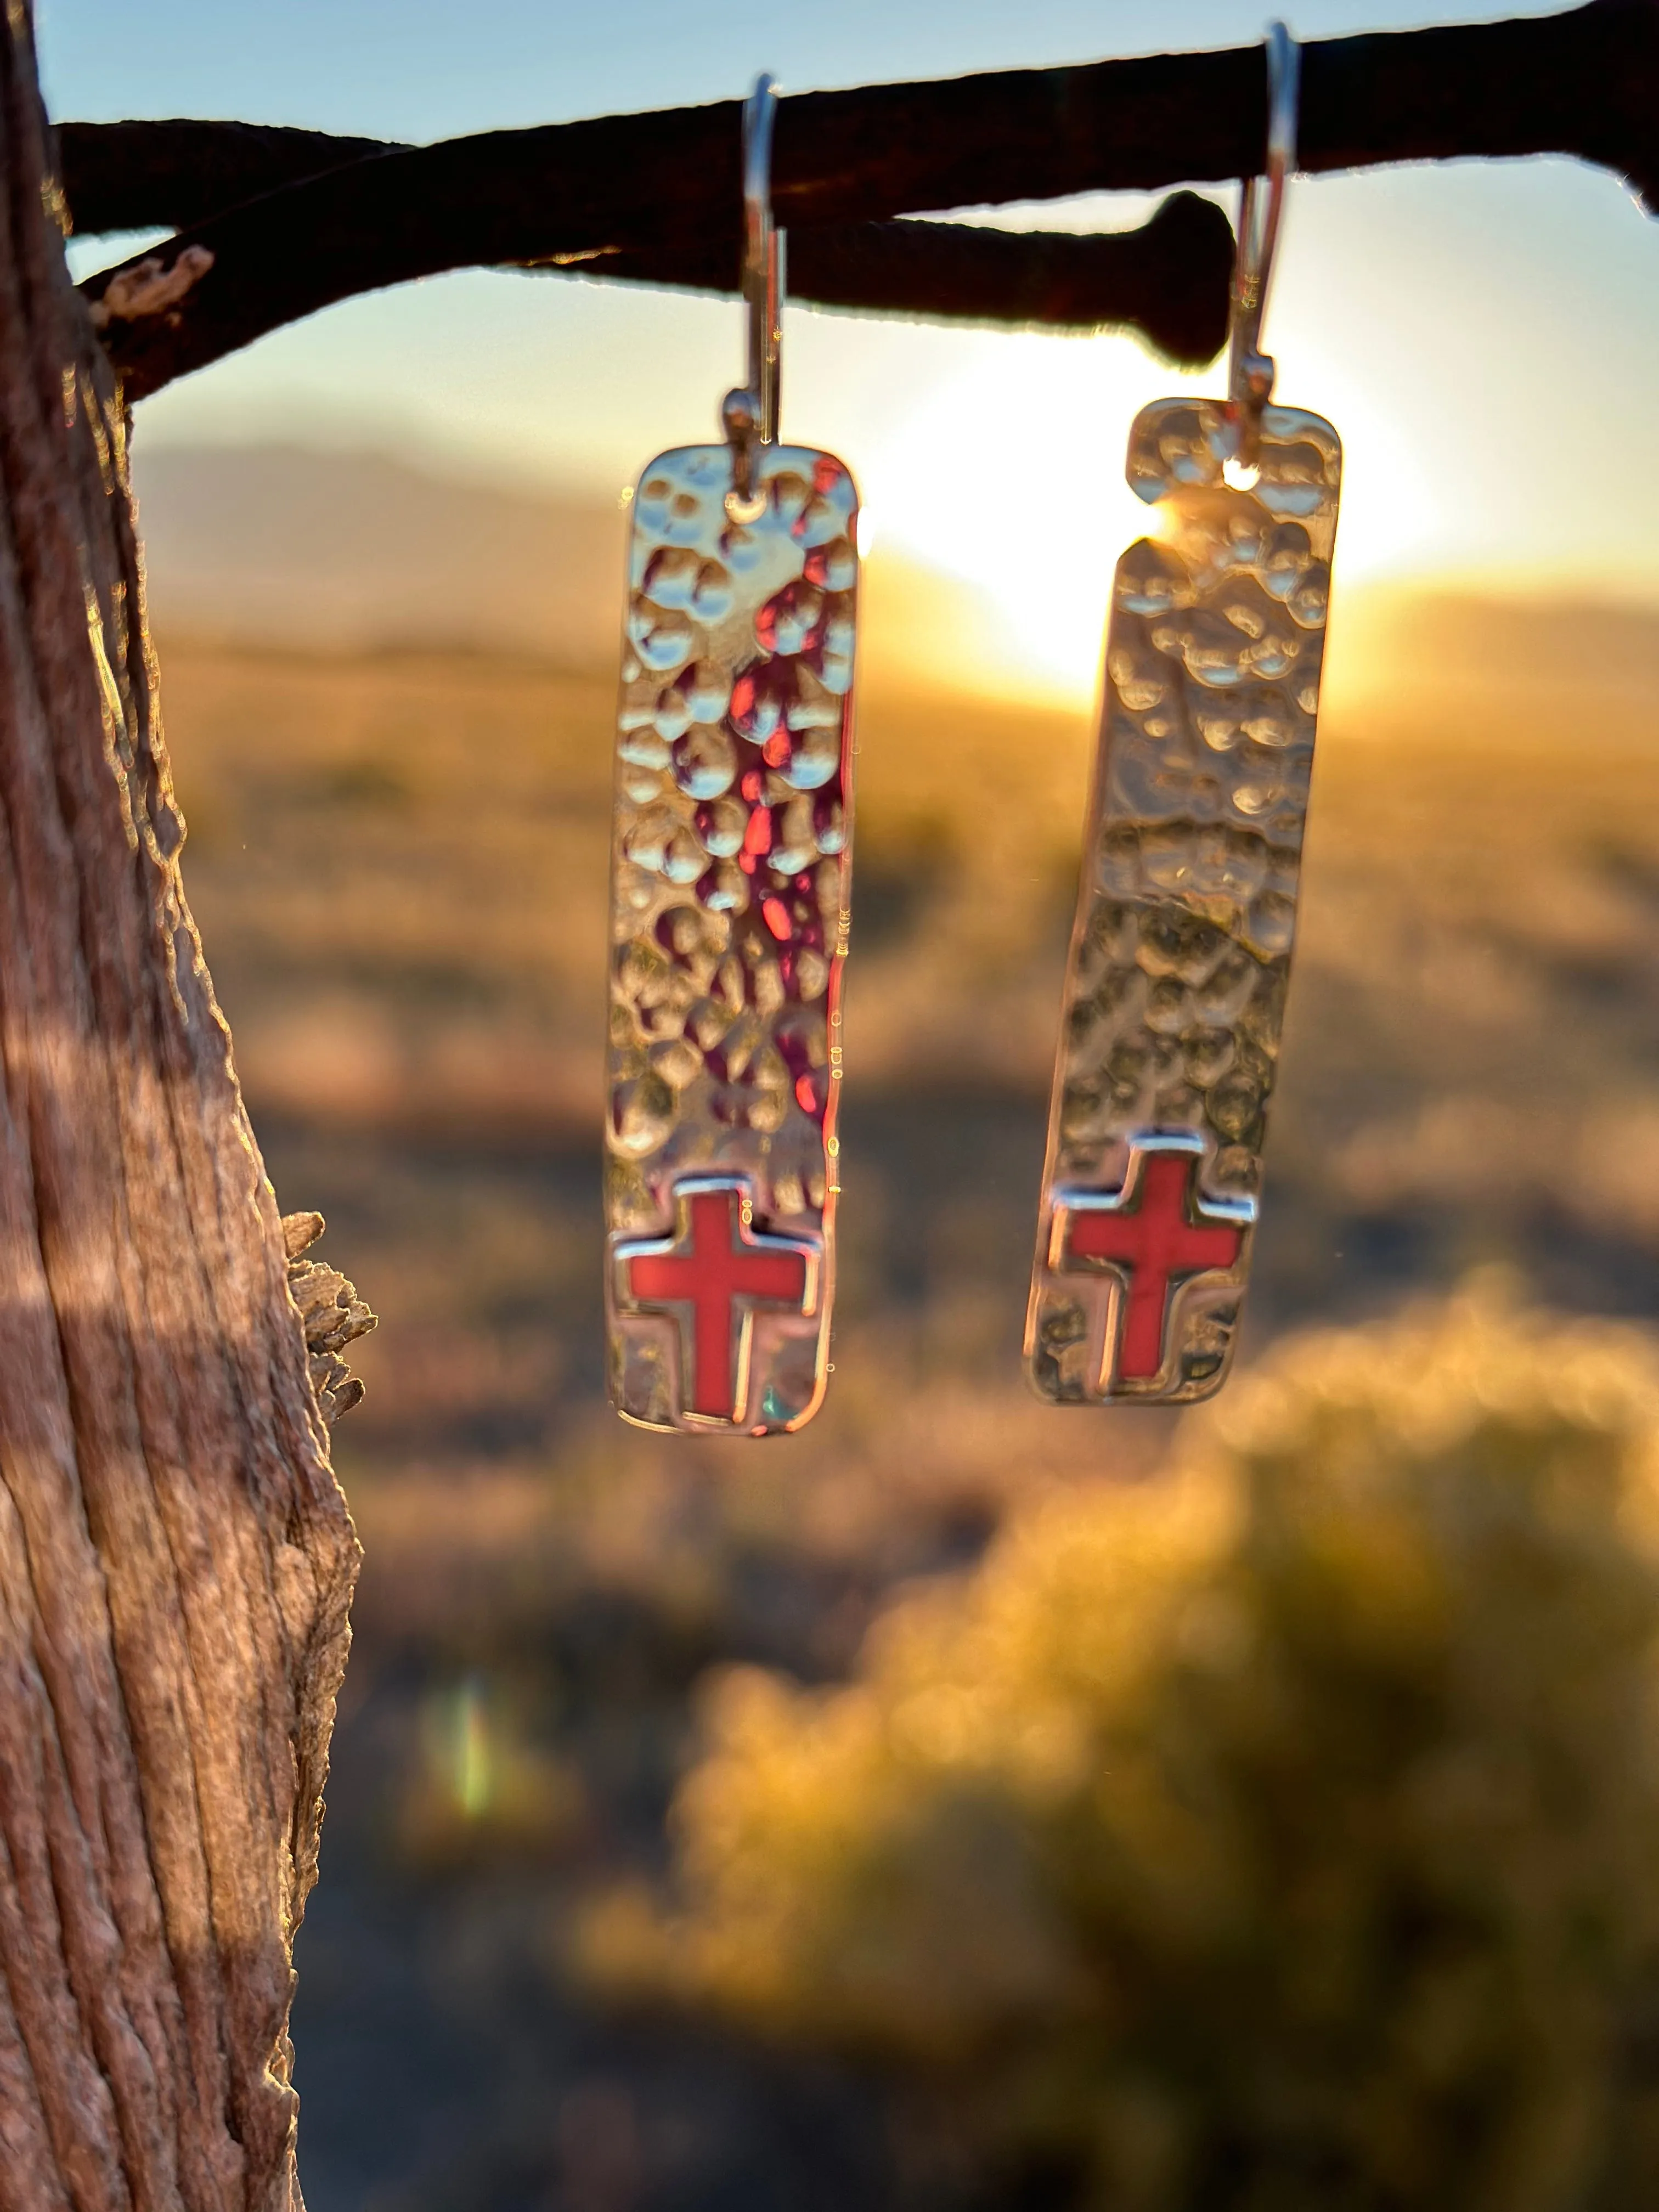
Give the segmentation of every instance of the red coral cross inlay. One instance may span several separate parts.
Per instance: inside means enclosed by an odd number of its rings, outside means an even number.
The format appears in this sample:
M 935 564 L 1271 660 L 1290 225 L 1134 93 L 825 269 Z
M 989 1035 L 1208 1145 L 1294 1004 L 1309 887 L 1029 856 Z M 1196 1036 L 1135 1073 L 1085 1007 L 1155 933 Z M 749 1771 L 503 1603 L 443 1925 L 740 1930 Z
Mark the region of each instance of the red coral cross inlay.
M 1174 1291 L 1197 1273 L 1229 1270 L 1237 1264 L 1254 1208 L 1249 1200 L 1208 1201 L 1195 1189 L 1200 1154 L 1186 1144 L 1133 1146 L 1123 1189 L 1109 1196 L 1065 1189 L 1055 1193 L 1052 1265 L 1060 1272 L 1072 1272 L 1094 1262 L 1108 1261 L 1127 1271 L 1127 1294 L 1122 1302 L 1115 1374 L 1123 1380 L 1154 1380 L 1163 1367 L 1169 1308 Z
M 616 1249 L 629 1308 L 635 1311 L 670 1310 L 680 1326 L 682 1400 L 685 1411 L 707 1419 L 740 1423 L 746 1411 L 749 1342 L 755 1309 L 763 1305 L 810 1316 L 816 1306 L 818 1254 L 811 1242 L 755 1233 L 750 1225 L 746 1187 L 739 1182 L 709 1179 L 683 1183 L 676 1189 L 677 1229 L 672 1238 L 624 1242 Z

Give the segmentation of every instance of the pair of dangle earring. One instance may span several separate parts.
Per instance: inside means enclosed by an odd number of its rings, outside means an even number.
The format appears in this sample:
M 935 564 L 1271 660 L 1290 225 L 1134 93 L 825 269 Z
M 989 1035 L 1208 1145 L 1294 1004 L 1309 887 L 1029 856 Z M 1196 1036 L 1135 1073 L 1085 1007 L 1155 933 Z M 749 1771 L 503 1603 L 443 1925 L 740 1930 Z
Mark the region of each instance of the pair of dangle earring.
M 828 1367 L 837 1149 L 835 1127 L 848 887 L 858 507 L 850 476 L 831 454 L 776 442 L 782 242 L 771 226 L 768 174 L 775 91 L 763 77 L 744 110 L 744 276 L 750 375 L 723 408 L 724 443 L 665 453 L 645 471 L 634 501 L 613 839 L 606 1290 L 611 1400 L 627 1419 L 655 1429 L 772 1433 L 800 1426 L 818 1407 Z M 1244 188 L 1232 297 L 1228 398 L 1156 402 L 1132 426 L 1127 477 L 1153 517 L 1115 573 L 1079 896 L 1067 967 L 1025 1340 L 1027 1373 L 1041 1395 L 1059 1403 L 1191 1401 L 1218 1388 L 1234 1349 L 1258 1212 L 1266 1115 L 1279 1053 L 1316 726 L 1341 463 L 1336 432 L 1318 416 L 1269 404 L 1275 370 L 1260 340 L 1286 176 L 1294 161 L 1297 49 L 1279 23 L 1267 35 L 1267 171 Z
M 723 441 L 665 452 L 643 471 L 631 502 L 627 620 L 617 735 L 611 915 L 606 1298 L 610 1395 L 624 1419 L 652 1429 L 764 1434 L 798 1428 L 817 1409 L 826 1381 L 833 1280 L 842 965 L 848 924 L 854 652 L 859 568 L 856 491 L 846 466 L 827 452 L 779 443 L 780 343 L 785 241 L 771 222 L 769 174 L 776 91 L 763 76 L 743 110 L 744 280 L 748 376 L 722 404 Z
M 1168 399 L 1144 409 L 1130 432 L 1127 478 L 1153 513 L 1149 532 L 1117 563 L 1106 644 L 1100 728 L 1065 991 L 1025 1340 L 1027 1374 L 1041 1395 L 1060 1404 L 1197 1400 L 1220 1387 L 1235 1346 L 1259 1206 L 1265 1117 L 1279 1056 L 1296 915 L 1341 470 L 1338 434 L 1318 416 L 1269 404 L 1275 365 L 1261 349 L 1262 319 L 1286 176 L 1294 161 L 1298 52 L 1283 24 L 1272 26 L 1266 44 L 1268 114 L 1267 175 L 1245 186 L 1232 294 L 1228 400 Z

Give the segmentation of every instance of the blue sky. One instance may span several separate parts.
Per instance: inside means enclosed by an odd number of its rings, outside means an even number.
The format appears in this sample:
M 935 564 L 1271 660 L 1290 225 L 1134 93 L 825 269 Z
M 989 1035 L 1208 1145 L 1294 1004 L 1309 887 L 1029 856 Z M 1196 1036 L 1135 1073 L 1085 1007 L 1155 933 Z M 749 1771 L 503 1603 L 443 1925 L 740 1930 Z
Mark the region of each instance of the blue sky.
M 726 0 L 616 0 L 604 7 L 564 0 L 299 0 L 257 5 L 251 0 L 38 0 L 43 63 L 55 112 L 83 118 L 182 113 L 219 115 L 425 139 L 486 129 L 729 97 L 763 66 L 797 89 L 1248 41 L 1261 35 L 1262 16 L 1229 0 L 1162 0 L 1156 9 L 1115 0 L 837 0 L 834 7 L 764 9 Z M 1380 9 L 1350 0 L 1321 0 L 1299 10 L 1291 28 L 1308 38 L 1443 20 L 1550 14 L 1546 5 Z
M 1344 434 L 1349 462 L 1339 562 L 1351 580 L 1443 577 L 1489 588 L 1659 599 L 1659 449 L 1638 432 L 1659 355 L 1659 231 L 1607 174 L 1554 161 L 1451 165 L 1295 184 L 1268 331 L 1285 398 L 1326 412 Z M 242 0 L 40 0 L 47 98 L 60 118 L 192 114 L 295 123 L 413 138 L 731 96 L 765 66 L 789 89 L 1254 40 L 1264 19 L 1233 0 L 1165 0 L 1155 11 L 1112 0 L 842 0 L 832 9 L 620 0 L 607 7 L 519 0 L 306 0 L 255 7 Z M 614 492 L 659 447 L 712 433 L 716 401 L 738 365 L 736 308 L 591 284 L 472 271 L 344 305 L 187 380 L 140 409 L 139 435 L 155 443 L 298 441 L 369 447 L 499 481 Z M 1041 668 L 1064 689 L 1091 682 L 1105 576 L 1133 514 L 1119 486 L 1124 433 L 1135 407 L 1180 383 L 1127 343 L 953 332 L 791 311 L 787 336 L 785 433 L 839 449 L 860 477 L 879 538 L 992 590 Z M 1291 27 L 1307 37 L 1443 19 L 1439 11 L 1324 0 L 1298 9 Z M 1085 225 L 1139 221 L 1152 203 L 1124 198 L 1004 213 L 999 219 Z M 1458 17 L 1552 12 L 1507 3 Z

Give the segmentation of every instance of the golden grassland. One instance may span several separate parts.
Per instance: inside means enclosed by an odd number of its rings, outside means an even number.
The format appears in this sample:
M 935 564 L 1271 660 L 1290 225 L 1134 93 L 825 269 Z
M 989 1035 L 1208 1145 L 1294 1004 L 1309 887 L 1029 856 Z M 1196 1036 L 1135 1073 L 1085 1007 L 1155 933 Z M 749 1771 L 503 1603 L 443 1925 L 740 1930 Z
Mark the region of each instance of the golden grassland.
M 1486 1287 L 1364 1328 L 1292 1336 L 1190 1424 L 1160 1480 L 1055 1495 L 1017 1512 L 976 1571 L 913 1589 L 879 1621 L 848 1684 L 809 1690 L 755 1667 L 726 1670 L 705 1698 L 704 1752 L 676 1797 L 672 1884 L 618 1883 L 583 1917 L 581 1954 L 600 1987 L 881 2064 L 908 2113 L 947 2118 L 984 2203 L 1073 2212 L 1312 2212 L 1312 2207 L 1616 2212 L 1651 2202 L 1659 2172 L 1659 2069 L 1649 2026 L 1659 1978 L 1659 1373 L 1642 1332 L 1508 1308 Z
M 733 1660 L 882 1695 L 882 1644 L 860 1644 L 900 1589 L 988 1588 L 958 1580 L 1006 1527 L 1092 1528 L 1119 1478 L 1152 1470 L 1172 1443 L 1163 1416 L 1054 1412 L 1024 1394 L 1018 1350 L 1089 746 L 1088 717 L 866 684 L 862 708 L 836 1369 L 824 1415 L 800 1437 L 763 1446 L 678 1443 L 625 1431 L 602 1405 L 599 1338 L 600 1083 L 612 677 L 519 659 L 411 652 L 329 659 L 161 639 L 164 700 L 189 835 L 185 873 L 282 1201 L 329 1215 L 327 1245 L 384 1317 L 359 1352 L 370 1395 L 335 1438 L 367 1555 L 331 1790 L 325 1878 L 301 1942 L 298 2035 L 311 2202 L 438 2212 L 578 2203 L 572 2145 L 602 2107 L 633 2166 L 605 2204 L 993 2203 L 995 2197 L 905 2195 L 902 2160 L 883 2136 L 838 2197 L 810 2193 L 864 2124 L 857 2101 L 768 2136 L 788 2082 L 697 2019 L 629 2044 L 572 1974 L 592 1903 L 625 1874 L 660 1881 L 672 1792 L 696 1758 L 700 1685 Z M 1333 684 L 1316 773 L 1299 944 L 1245 1355 L 1309 1318 L 1363 1318 L 1497 1261 L 1565 1309 L 1647 1316 L 1659 1307 L 1659 693 L 1626 632 L 1498 630 L 1486 656 L 1449 653 L 1454 614 L 1394 610 Z M 1089 2158 L 1150 2160 L 1145 2203 L 1174 2203 L 1188 2123 L 1115 2075 Z M 979 2101 L 1027 2142 L 1030 2088 L 993 2082 Z M 987 1942 L 1021 1938 L 968 1868 Z M 1317 1760 L 1334 1757 L 1352 1714 L 1336 1698 Z M 1063 2103 L 1054 2123 L 1076 2152 L 1083 2109 Z M 1225 2065 L 1224 2021 L 1194 2063 Z M 900 1871 L 933 1884 L 925 1852 Z
M 361 1361 L 371 1395 L 339 1441 L 359 1517 L 398 1570 L 366 1585 L 408 1612 L 429 1578 L 483 1592 L 516 1559 L 522 1580 L 659 1574 L 708 1585 L 712 1533 L 864 1562 L 876 1584 L 935 1549 L 939 1527 L 988 1527 L 1021 1485 L 1144 1465 L 1166 1436 L 1159 1416 L 1068 1417 L 1027 1402 L 1017 1376 L 1030 1219 L 1089 750 L 1088 717 L 867 686 L 862 706 L 847 1096 L 842 1315 L 829 1410 L 811 1431 L 768 1449 L 668 1446 L 623 1432 L 599 1406 L 597 1202 L 611 682 L 609 673 L 459 654 L 311 659 L 163 641 L 168 726 L 190 830 L 185 875 L 282 1199 L 330 1213 L 332 1251 L 384 1316 Z M 1659 1287 L 1659 763 L 1641 683 L 1603 649 L 1600 688 L 1541 651 L 1519 669 L 1498 648 L 1453 668 L 1430 611 L 1387 611 L 1382 645 L 1334 687 L 1317 768 L 1292 1007 L 1273 1127 L 1252 1340 L 1310 1312 L 1370 1310 L 1496 1258 L 1574 1305 L 1630 1310 Z M 717 1510 L 700 1486 L 720 1469 Z

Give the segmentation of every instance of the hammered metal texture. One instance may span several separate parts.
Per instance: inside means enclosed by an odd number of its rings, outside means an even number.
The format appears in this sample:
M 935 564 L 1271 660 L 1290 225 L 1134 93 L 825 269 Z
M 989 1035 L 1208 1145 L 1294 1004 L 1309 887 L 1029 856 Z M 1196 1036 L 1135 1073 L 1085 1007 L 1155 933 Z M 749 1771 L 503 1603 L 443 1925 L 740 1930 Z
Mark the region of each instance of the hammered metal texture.
M 842 976 L 848 918 L 854 653 L 857 581 L 856 492 L 846 468 L 828 453 L 790 446 L 759 448 L 755 514 L 730 513 L 732 455 L 725 445 L 678 449 L 649 465 L 634 497 L 617 753 L 611 891 L 606 1285 L 610 1393 L 623 1418 L 650 1428 L 766 1433 L 799 1427 L 818 1407 L 825 1383 L 833 1280 Z
M 1255 488 L 1235 488 L 1223 474 L 1231 437 L 1223 404 L 1179 398 L 1145 409 L 1130 435 L 1128 483 L 1156 510 L 1151 529 L 1118 562 L 1106 647 L 1100 736 L 1066 980 L 1026 1336 L 1027 1371 L 1039 1393 L 1055 1402 L 1193 1400 L 1219 1387 L 1234 1346 L 1260 1187 L 1265 1118 L 1279 1053 L 1313 750 L 1340 474 L 1340 442 L 1323 419 L 1285 407 L 1266 409 Z

